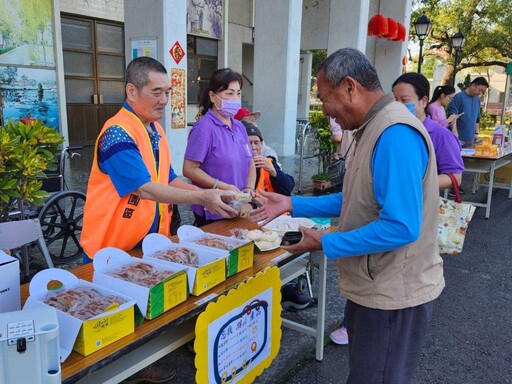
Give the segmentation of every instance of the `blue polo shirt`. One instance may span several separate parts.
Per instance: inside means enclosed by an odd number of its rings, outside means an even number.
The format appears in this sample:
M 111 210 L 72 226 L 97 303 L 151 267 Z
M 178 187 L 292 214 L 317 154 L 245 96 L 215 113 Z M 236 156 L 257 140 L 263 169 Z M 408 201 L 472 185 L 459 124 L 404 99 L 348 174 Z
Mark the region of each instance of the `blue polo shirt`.
M 356 256 L 393 250 L 417 240 L 420 233 L 423 212 L 422 181 L 428 165 L 428 152 L 426 144 L 421 134 L 411 127 L 401 124 L 396 124 L 385 130 L 379 139 L 374 150 L 371 163 L 373 178 L 374 196 L 381 208 L 378 219 L 366 225 L 348 232 L 336 232 L 322 235 L 322 245 L 325 255 L 329 258 L 333 258 Z M 340 215 L 343 200 L 342 193 L 313 198 L 292 196 L 293 211 L 292 215 L 296 217 L 331 217 Z M 407 147 L 407 151 L 402 150 Z
M 456 125 L 460 140 L 467 141 L 474 141 L 475 132 L 475 124 L 480 121 L 480 98 L 476 96 L 471 96 L 467 94 L 468 93 L 464 91 L 456 94 L 448 106 L 448 115 L 464 113 L 457 120 Z

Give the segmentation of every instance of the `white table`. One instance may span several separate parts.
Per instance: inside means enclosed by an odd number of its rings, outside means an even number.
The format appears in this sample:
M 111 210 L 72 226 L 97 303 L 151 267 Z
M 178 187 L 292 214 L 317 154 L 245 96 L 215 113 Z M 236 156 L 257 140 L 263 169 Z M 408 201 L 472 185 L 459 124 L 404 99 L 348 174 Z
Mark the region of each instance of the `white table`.
M 473 183 L 472 192 L 474 194 L 478 190 L 479 186 L 486 186 L 488 187 L 486 203 L 471 202 L 467 202 L 473 205 L 486 208 L 485 218 L 490 218 L 490 213 L 492 198 L 492 194 L 493 188 L 504 189 L 509 190 L 508 198 L 512 199 L 512 179 L 509 184 L 497 183 L 494 182 L 495 171 L 500 168 L 508 164 L 512 163 L 512 146 L 509 146 L 501 151 L 498 156 L 489 158 L 479 157 L 470 154 L 467 150 L 463 149 L 462 154 L 465 168 L 463 172 L 475 173 L 475 178 Z M 489 174 L 489 181 L 486 183 L 480 181 L 480 174 Z

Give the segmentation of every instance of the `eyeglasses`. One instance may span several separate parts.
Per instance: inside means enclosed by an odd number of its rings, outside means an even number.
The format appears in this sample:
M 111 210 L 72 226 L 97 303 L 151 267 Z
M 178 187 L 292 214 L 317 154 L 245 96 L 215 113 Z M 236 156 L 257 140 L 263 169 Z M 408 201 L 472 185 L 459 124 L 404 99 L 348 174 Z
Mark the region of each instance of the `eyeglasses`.
M 250 141 L 251 146 L 252 145 L 254 145 L 258 146 L 262 144 L 262 142 L 258 140 L 254 140 L 256 141 Z

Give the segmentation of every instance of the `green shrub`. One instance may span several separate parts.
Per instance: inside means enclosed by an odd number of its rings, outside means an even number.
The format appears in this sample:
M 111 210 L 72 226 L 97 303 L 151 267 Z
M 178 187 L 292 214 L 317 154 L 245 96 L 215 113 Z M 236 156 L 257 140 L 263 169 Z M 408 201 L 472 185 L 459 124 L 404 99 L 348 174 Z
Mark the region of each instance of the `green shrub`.
M 320 112 L 310 112 L 310 124 L 315 128 L 314 132 L 319 143 L 319 156 L 321 165 L 322 173 L 327 173 L 327 168 L 333 157 L 336 152 L 336 144 L 331 139 L 331 129 L 328 118 Z
M 39 121 L 26 125 L 20 122 L 9 120 L 5 126 L 0 126 L 0 222 L 9 221 L 9 214 L 19 199 L 25 202 L 35 205 L 42 205 L 48 196 L 47 192 L 41 189 L 42 185 L 42 179 L 46 177 L 44 171 L 57 169 L 63 137 L 55 129 L 45 126 Z

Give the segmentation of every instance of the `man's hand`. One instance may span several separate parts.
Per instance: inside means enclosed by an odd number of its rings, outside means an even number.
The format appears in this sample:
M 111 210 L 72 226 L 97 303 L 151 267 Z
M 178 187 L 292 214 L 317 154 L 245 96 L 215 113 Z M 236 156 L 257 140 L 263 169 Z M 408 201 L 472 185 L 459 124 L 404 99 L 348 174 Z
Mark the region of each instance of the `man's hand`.
M 322 232 L 317 230 L 311 229 L 301 226 L 299 229 L 303 236 L 300 242 L 296 244 L 289 246 L 280 246 L 285 250 L 293 254 L 303 253 L 312 251 L 321 250 L 322 248 L 321 240 Z
M 225 218 L 232 218 L 238 216 L 238 211 L 230 206 L 226 202 L 233 200 L 237 193 L 233 191 L 222 190 L 216 189 L 207 189 L 201 191 L 201 203 L 205 208 L 205 209 L 214 214 L 220 215 Z
M 259 222 L 262 221 L 261 226 L 263 226 L 270 221 L 275 218 L 286 212 L 291 212 L 292 208 L 291 197 L 271 192 L 266 192 L 262 190 L 258 190 L 258 194 L 263 197 L 259 199 L 258 198 L 258 202 L 264 204 L 252 212 L 250 217 L 251 221 Z

